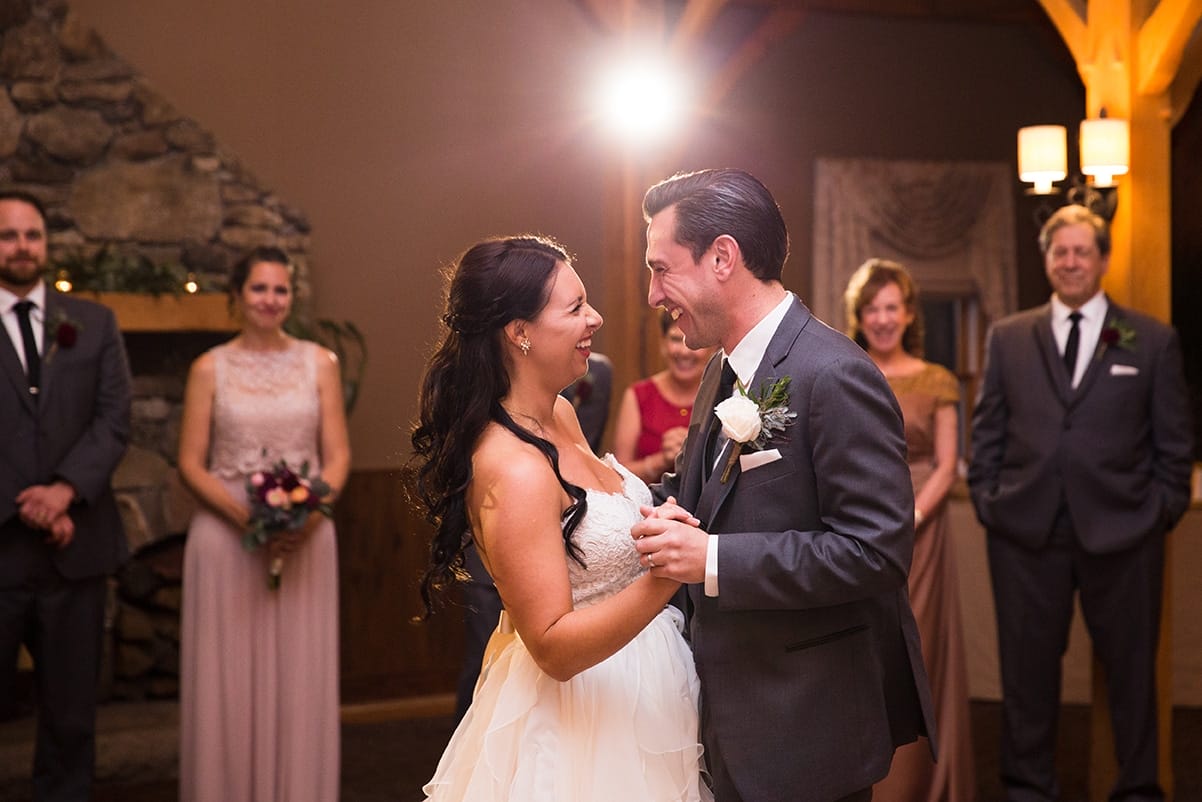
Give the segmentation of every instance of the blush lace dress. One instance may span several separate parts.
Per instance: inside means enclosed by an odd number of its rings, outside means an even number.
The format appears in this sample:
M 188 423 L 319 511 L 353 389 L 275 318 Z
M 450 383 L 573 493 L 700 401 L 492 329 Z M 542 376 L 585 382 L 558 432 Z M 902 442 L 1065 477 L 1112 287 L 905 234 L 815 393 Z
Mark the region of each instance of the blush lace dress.
M 675 607 L 666 607 L 644 630 L 613 656 L 561 683 L 542 672 L 504 617 L 491 638 L 471 707 L 453 735 L 432 779 L 423 789 L 430 800 L 462 802 L 616 802 L 713 800 L 701 779 L 702 749 L 698 741 L 698 681 L 689 647 L 681 635 L 683 617 Z M 643 574 L 628 530 L 641 518 L 637 505 L 652 503 L 647 486 L 608 455 L 605 462 L 623 475 L 624 487 L 621 494 L 587 490 L 588 511 L 574 535 L 587 568 L 567 559 L 575 608 L 588 607 L 613 595 Z
M 339 789 L 338 600 L 335 533 L 332 522 L 325 519 L 303 546 L 285 558 L 280 589 L 268 590 L 266 556 L 243 548 L 242 533 L 202 506 L 191 521 L 185 550 L 181 647 L 181 732 L 180 799 L 186 802 L 333 802 Z M 224 480 L 234 498 L 245 498 L 245 477 L 284 458 L 295 469 L 308 459 L 311 476 L 319 472 L 319 409 L 314 344 L 294 340 L 285 351 L 255 353 L 226 344 L 212 350 L 216 368 L 216 389 L 213 403 L 209 471 Z

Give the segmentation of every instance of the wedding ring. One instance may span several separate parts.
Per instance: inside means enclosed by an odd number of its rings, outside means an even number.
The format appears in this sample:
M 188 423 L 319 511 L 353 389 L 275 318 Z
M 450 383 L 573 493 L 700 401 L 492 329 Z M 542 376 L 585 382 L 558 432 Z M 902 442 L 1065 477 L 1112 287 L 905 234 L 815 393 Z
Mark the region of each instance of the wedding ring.
M 653 568 L 657 566 L 656 565 L 653 560 L 651 555 L 649 553 L 647 556 L 647 563 L 649 568 Z

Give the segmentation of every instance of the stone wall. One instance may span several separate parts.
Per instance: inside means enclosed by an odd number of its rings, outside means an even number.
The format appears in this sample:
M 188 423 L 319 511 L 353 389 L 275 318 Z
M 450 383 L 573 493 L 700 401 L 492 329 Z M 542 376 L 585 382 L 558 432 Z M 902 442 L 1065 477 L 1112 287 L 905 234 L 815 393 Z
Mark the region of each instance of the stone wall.
M 58 266 L 86 264 L 104 251 L 178 267 L 194 276 L 203 290 L 224 291 L 229 268 L 246 249 L 273 244 L 287 251 L 297 265 L 298 307 L 303 316 L 307 311 L 309 224 L 305 216 L 282 201 L 259 181 L 197 121 L 184 117 L 73 14 L 64 0 L 0 0 L 0 187 L 22 189 L 35 195 L 47 206 L 51 259 Z M 229 334 L 126 334 L 134 377 L 132 445 L 113 478 L 133 559 L 114 581 L 104 677 L 106 695 L 117 698 L 168 697 L 177 691 L 180 582 L 183 537 L 194 502 L 181 484 L 174 466 L 184 381 L 190 360 Z
M 305 216 L 263 187 L 232 153 L 222 147 L 200 123 L 182 116 L 128 64 L 112 53 L 94 31 L 83 26 L 63 0 L 0 0 L 0 77 L 5 91 L 0 93 L 0 185 L 26 189 L 46 202 L 53 257 L 91 257 L 107 244 L 125 253 L 147 256 L 154 261 L 180 264 L 199 278 L 203 287 L 221 290 L 229 266 L 243 251 L 258 245 L 278 245 L 291 254 L 297 263 L 302 299 L 307 275 L 310 226 Z

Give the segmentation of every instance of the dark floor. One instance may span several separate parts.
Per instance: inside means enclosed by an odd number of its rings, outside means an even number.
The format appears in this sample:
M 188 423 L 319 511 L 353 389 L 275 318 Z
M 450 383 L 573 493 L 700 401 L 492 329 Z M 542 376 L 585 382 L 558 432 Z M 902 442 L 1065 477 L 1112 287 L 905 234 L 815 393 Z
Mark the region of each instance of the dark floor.
M 341 802 L 419 802 L 423 798 L 419 787 L 430 775 L 453 727 L 449 716 L 343 725 Z M 102 726 L 101 760 L 110 776 L 102 776 L 96 788 L 95 802 L 170 802 L 176 799 L 174 776 L 174 706 L 165 705 L 153 710 L 104 710 Z M 1202 708 L 1177 708 L 1174 717 L 1174 768 L 1178 802 L 1202 802 Z M 1069 706 L 1064 709 L 1060 731 L 1061 780 L 1064 792 L 1063 802 L 1086 802 L 1088 783 L 1087 768 L 1083 760 L 1088 751 L 1089 710 L 1083 706 Z M 979 790 L 978 802 L 994 802 L 1001 799 L 997 778 L 996 748 L 999 723 L 999 706 L 994 702 L 973 702 L 972 716 Z M 21 742 L 21 722 L 0 724 L 0 800 L 25 800 L 21 783 L 12 781 L 27 757 L 28 744 Z M 116 751 L 131 753 L 135 757 L 116 759 Z

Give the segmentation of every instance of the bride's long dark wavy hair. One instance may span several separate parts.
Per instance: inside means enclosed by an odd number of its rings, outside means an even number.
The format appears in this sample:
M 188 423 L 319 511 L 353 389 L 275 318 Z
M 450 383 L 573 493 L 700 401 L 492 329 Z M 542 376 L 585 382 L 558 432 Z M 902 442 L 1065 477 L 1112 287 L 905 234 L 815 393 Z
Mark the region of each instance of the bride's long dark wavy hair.
M 441 318 L 446 330 L 428 365 L 419 390 L 419 413 L 411 438 L 417 469 L 416 492 L 429 522 L 436 527 L 420 589 L 426 616 L 433 612 L 435 597 L 463 575 L 463 552 L 471 536 L 464 495 L 472 479 L 471 457 L 480 436 L 491 420 L 499 423 L 520 439 L 538 448 L 548 459 L 560 484 L 574 501 L 564 514 L 563 537 L 567 554 L 580 563 L 582 556 L 570 537 L 586 511 L 585 490 L 566 481 L 560 473 L 556 446 L 516 424 L 500 404 L 511 388 L 502 330 L 512 320 L 533 320 L 547 303 L 557 262 L 571 263 L 563 247 L 549 238 L 530 235 L 485 240 L 466 251 L 449 273 L 445 315 Z

